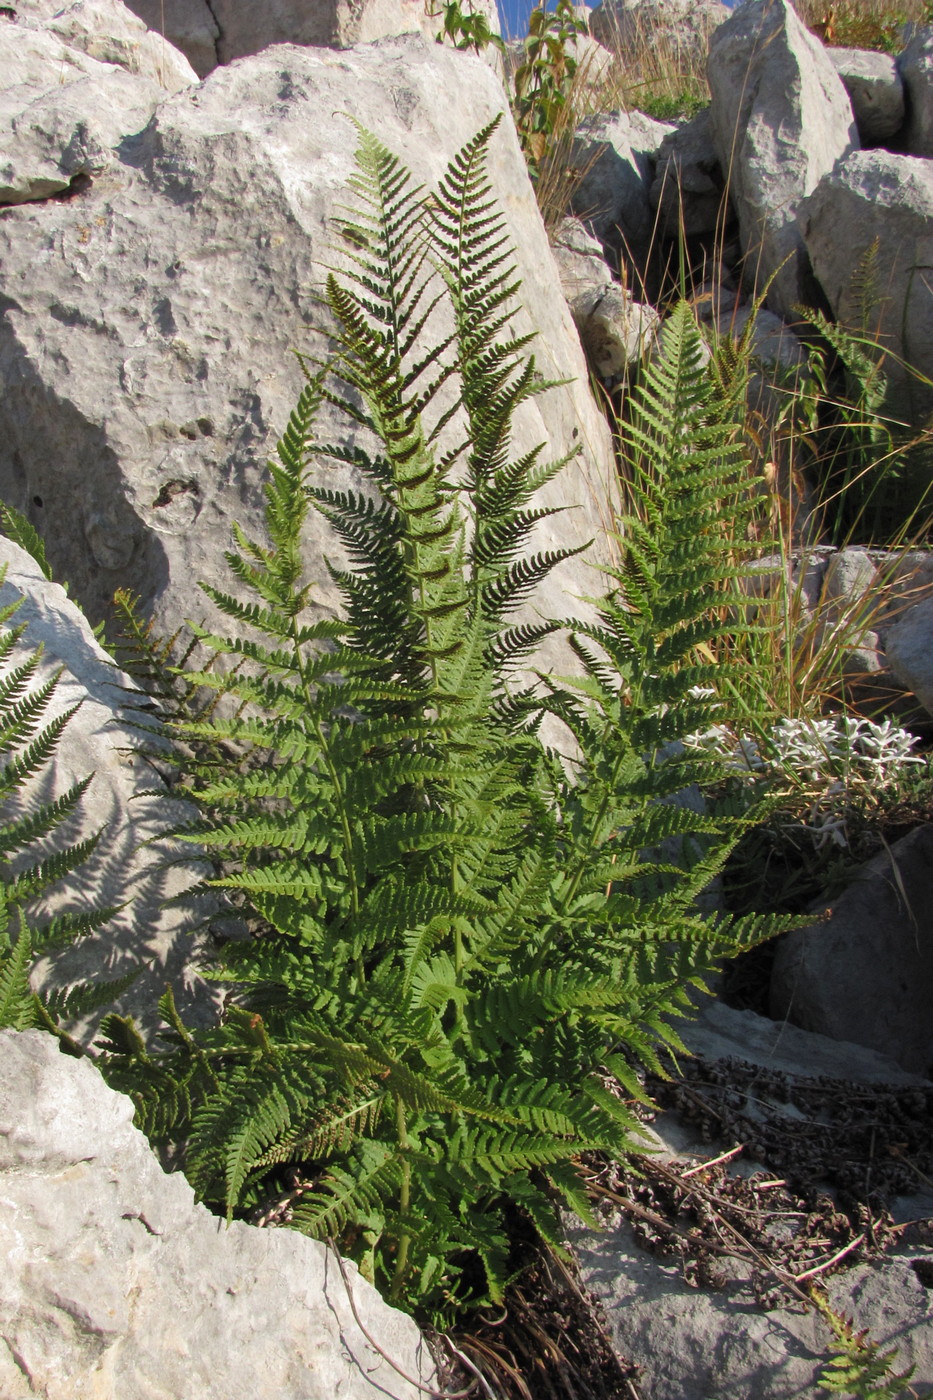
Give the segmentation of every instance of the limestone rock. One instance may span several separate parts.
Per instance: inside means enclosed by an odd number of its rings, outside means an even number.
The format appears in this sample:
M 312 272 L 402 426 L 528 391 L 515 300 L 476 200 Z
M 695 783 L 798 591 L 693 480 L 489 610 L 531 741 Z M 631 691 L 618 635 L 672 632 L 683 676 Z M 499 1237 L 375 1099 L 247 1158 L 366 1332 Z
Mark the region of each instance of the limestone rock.
M 782 1020 L 776 1021 L 747 1009 L 739 1010 L 711 996 L 699 998 L 696 1016 L 677 1021 L 676 1028 L 691 1054 L 708 1061 L 735 1059 L 786 1075 L 815 1079 L 826 1078 L 865 1084 L 924 1085 L 928 1082 L 924 1076 L 905 1070 L 890 1056 L 856 1042 L 827 1037 Z M 768 1107 L 792 1117 L 795 1110 L 786 1102 L 769 1100 Z
M 849 96 L 863 146 L 879 145 L 896 135 L 903 125 L 905 114 L 904 88 L 894 57 L 888 54 L 859 49 L 829 48 L 827 52 Z
M 215 72 L 209 80 L 164 102 L 139 138 L 120 147 L 121 162 L 77 200 L 13 208 L 0 219 L 0 386 L 0 495 L 26 511 L 47 542 L 51 561 L 95 620 L 105 614 L 115 587 L 130 587 L 163 632 L 210 615 L 197 580 L 228 588 L 232 580 L 223 559 L 235 520 L 253 538 L 262 532 L 263 473 L 304 381 L 291 350 L 327 354 L 319 296 L 325 266 L 335 261 L 333 214 L 346 203 L 357 138 L 350 111 L 412 167 L 416 181 L 436 182 L 451 157 L 503 108 L 498 79 L 479 58 L 411 36 L 345 51 L 279 46 Z M 513 242 L 524 304 L 510 324 L 516 334 L 537 330 L 536 361 L 543 376 L 573 381 L 522 406 L 513 447 L 518 454 L 546 442 L 546 458 L 580 446 L 582 455 L 540 494 L 542 503 L 569 507 L 540 526 L 533 549 L 586 542 L 598 535 L 615 476 L 609 429 L 587 386 L 586 368 L 513 128 L 507 117 L 495 138 L 488 170 Z M 324 558 L 343 559 L 332 534 L 316 513 L 309 523 L 304 547 L 318 607 L 326 615 L 340 604 Z M 600 582 L 584 559 L 557 570 L 532 603 L 551 616 L 562 616 Z M 345 419 L 321 415 L 323 440 L 355 441 Z M 323 468 L 331 485 L 358 486 L 354 469 Z M 541 665 L 566 669 L 565 655 L 541 651 Z M 456 421 L 447 430 L 446 444 L 460 440 Z
M 89 623 L 59 585 L 47 581 L 33 560 L 13 542 L 0 537 L 0 566 L 6 566 L 6 579 L 0 590 L 0 607 L 22 598 L 15 620 L 28 625 L 14 655 L 21 661 L 41 644 L 45 648 L 37 678 L 45 680 L 62 665 L 65 669 L 48 712 L 49 719 L 79 702 L 42 780 L 46 801 L 90 774 L 96 775 L 82 802 L 77 828 L 62 829 L 62 842 L 69 843 L 103 828 L 102 840 L 88 862 L 42 899 L 43 914 L 124 905 L 103 928 L 45 959 L 38 970 L 37 984 L 48 988 L 111 980 L 136 970 L 141 973 L 112 1009 L 136 1016 L 147 1033 L 160 1023 L 156 1002 L 170 981 L 186 1014 L 210 1022 L 220 997 L 195 974 L 196 947 L 189 931 L 195 922 L 190 906 L 163 907 L 163 900 L 180 896 L 205 872 L 192 861 L 162 870 L 168 848 L 143 844 L 164 831 L 169 821 L 183 819 L 184 809 L 175 805 L 170 814 L 158 797 L 141 798 L 141 792 L 162 788 L 162 779 L 140 752 L 146 738 L 131 727 L 120 706 L 126 700 L 119 687 L 129 683 L 96 641 Z M 73 1028 L 87 1044 L 99 1015 Z
M 560 276 L 562 289 L 571 311 L 590 365 L 606 384 L 612 385 L 645 353 L 658 330 L 661 319 L 653 307 L 637 303 L 625 289 L 612 279 L 600 245 L 588 232 L 580 220 L 569 218 L 563 221 L 554 238 L 553 249 Z
M 587 229 L 580 219 L 569 217 L 563 220 L 552 237 L 552 250 L 558 270 L 562 292 L 573 314 L 579 298 L 585 298 L 608 287 L 612 281 L 611 272 L 603 253 L 602 245 Z
M 869 1047 L 889 1056 L 908 1070 L 929 1074 L 933 1064 L 933 1024 L 930 1017 L 933 983 L 933 825 L 919 827 L 866 865 L 833 904 L 829 918 L 784 936 L 777 950 L 771 988 L 771 1012 L 804 1028 Z
M 648 47 L 658 49 L 675 62 L 683 64 L 701 61 L 706 52 L 710 33 L 729 16 L 729 8 L 717 0 L 605 0 L 590 13 L 590 33 L 607 47 L 622 55 Z
M 852 547 L 840 550 L 830 558 L 824 580 L 821 619 L 821 643 L 839 652 L 843 674 L 863 677 L 882 671 L 882 661 L 879 655 L 879 637 L 873 626 L 878 603 L 873 591 L 878 574 L 876 563 L 866 550 Z
M 97 61 L 118 66 L 135 75 L 152 79 L 171 94 L 198 81 L 198 76 L 185 57 L 160 34 L 153 33 L 121 0 L 74 0 L 63 5 L 60 0 L 16 0 L 16 22 L 27 27 L 44 30 L 58 37 L 70 48 L 79 50 Z
M 806 252 L 794 215 L 800 203 L 840 158 L 859 146 L 859 139 L 847 92 L 821 44 L 802 24 L 789 0 L 749 0 L 712 34 L 707 71 L 712 99 L 712 120 L 716 149 L 738 217 L 742 246 L 750 270 L 748 279 L 760 288 L 774 275 L 768 297 L 768 305 L 778 314 L 789 315 L 796 304 L 809 301 Z
M 218 47 L 221 31 L 214 12 L 214 5 L 206 0 L 129 0 L 128 8 L 147 25 L 152 32 L 182 52 L 198 76 L 203 78 L 219 64 Z M 261 14 L 267 7 L 254 7 L 254 13 Z
M 674 127 L 633 111 L 608 113 L 586 118 L 577 129 L 569 164 L 582 173 L 573 193 L 572 209 L 598 239 L 617 248 L 621 245 L 637 259 L 646 252 L 651 242 L 654 218 L 648 195 L 654 176 L 654 157 L 666 136 L 674 131 Z
M 897 680 L 906 688 L 914 692 L 919 702 L 929 714 L 933 715 L 933 599 L 927 597 L 904 611 L 884 633 L 884 646 L 887 663 Z
M 573 38 L 567 45 L 567 51 L 577 64 L 575 84 L 581 98 L 591 95 L 598 96 L 611 81 L 617 58 L 606 48 L 589 35 L 581 34 Z
M 0 1243 L 5 1264 L 0 1281 L 0 1392 L 6 1400 L 77 1400 L 151 1400 L 155 1396 L 224 1400 L 238 1394 L 256 1400 L 416 1400 L 419 1390 L 395 1372 L 364 1337 L 353 1317 L 336 1263 L 324 1246 L 285 1229 L 262 1230 L 237 1221 L 228 1228 L 198 1204 L 182 1175 L 166 1175 L 133 1123 L 133 1103 L 108 1088 L 91 1062 L 60 1055 L 55 1039 L 43 1032 L 0 1031 L 0 1172 L 3 1184 Z M 414 1322 L 387 1306 L 351 1263 L 346 1265 L 356 1307 L 380 1347 L 410 1376 L 428 1385 L 431 1368 Z
M 622 378 L 628 368 L 639 361 L 656 339 L 662 321 L 659 313 L 649 305 L 635 301 L 630 294 L 617 283 L 611 283 L 601 290 L 595 291 L 588 297 L 578 297 L 574 313 L 589 362 L 606 385 L 612 387 Z
M 156 33 L 164 33 L 168 40 L 185 54 L 202 78 L 216 67 L 280 43 L 344 48 L 416 31 L 432 42 L 443 25 L 442 18 L 430 15 L 425 0 L 313 0 L 266 0 L 260 5 L 250 0 L 155 0 L 128 0 L 129 7 Z M 485 14 L 494 33 L 500 32 L 495 0 L 474 0 L 472 12 Z
M 707 108 L 663 138 L 657 154 L 655 175 L 650 190 L 651 205 L 659 211 L 661 231 L 668 237 L 677 238 L 682 230 L 688 237 L 717 231 L 723 223 L 725 198 L 724 181 L 714 146 L 711 109 Z
M 74 180 L 98 176 L 116 160 L 115 149 L 124 138 L 143 129 L 165 92 L 154 79 L 132 76 L 122 68 L 104 63 L 65 43 L 52 32 L 0 22 L 0 72 L 4 76 L 0 94 L 0 206 L 38 200 L 68 189 Z
M 889 384 L 891 411 L 917 422 L 933 408 L 933 391 L 908 374 L 900 363 L 902 359 L 929 378 L 933 373 L 933 287 L 925 270 L 933 265 L 933 164 L 924 159 L 875 150 L 850 154 L 833 169 L 799 207 L 799 224 L 815 273 L 838 321 L 856 329 L 860 324 L 860 293 L 854 273 L 866 262 L 877 239 L 877 252 L 874 256 L 877 303 L 873 311 L 872 327 L 884 347 L 892 352 L 883 365 Z
M 908 114 L 904 134 L 904 149 L 912 155 L 927 157 L 933 155 L 933 26 L 917 26 L 906 46 L 897 59 L 897 69 L 905 89 Z

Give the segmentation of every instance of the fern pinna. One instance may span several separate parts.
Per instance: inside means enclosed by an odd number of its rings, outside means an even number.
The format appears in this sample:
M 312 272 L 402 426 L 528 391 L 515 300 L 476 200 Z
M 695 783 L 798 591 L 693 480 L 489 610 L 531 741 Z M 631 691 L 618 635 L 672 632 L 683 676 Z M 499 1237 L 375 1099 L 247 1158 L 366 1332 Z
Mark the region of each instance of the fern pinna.
M 135 1095 L 142 1127 L 183 1147 L 186 1170 L 202 1198 L 247 1215 L 283 1192 L 293 1226 L 339 1243 L 393 1298 L 440 1318 L 468 1302 L 500 1298 L 509 1274 L 508 1210 L 520 1209 L 554 1242 L 560 1205 L 587 1212 L 577 1155 L 629 1151 L 636 1120 L 612 1077 L 639 1093 L 631 1056 L 657 1064 L 657 1041 L 677 1042 L 662 1018 L 682 1005 L 687 982 L 769 930 L 697 915 L 692 900 L 727 852 L 734 819 L 663 802 L 708 759 L 660 761 L 662 745 L 709 721 L 710 704 L 688 693 L 707 673 L 688 664 L 705 637 L 700 598 L 723 566 L 716 535 L 716 481 L 731 508 L 735 460 L 724 428 L 686 461 L 684 432 L 703 423 L 710 391 L 695 367 L 697 328 L 682 309 L 641 400 L 667 455 L 677 511 L 668 521 L 659 492 L 654 527 L 679 543 L 667 566 L 646 531 L 602 604 L 602 621 L 575 642 L 589 678 L 516 692 L 515 669 L 556 622 L 528 623 L 518 614 L 531 589 L 567 551 L 527 556 L 536 489 L 562 465 L 510 454 L 511 419 L 521 402 L 547 389 L 507 328 L 518 287 L 484 167 L 494 124 L 461 150 L 429 198 L 385 147 L 361 130 L 355 208 L 340 224 L 349 270 L 329 275 L 325 292 L 339 348 L 331 365 L 306 367 L 307 380 L 266 485 L 268 545 L 238 535 L 228 563 L 252 601 L 208 589 L 214 602 L 245 634 L 232 639 L 199 631 L 201 643 L 236 665 L 187 677 L 237 701 L 235 717 L 170 722 L 174 733 L 205 754 L 190 786 L 205 818 L 185 833 L 224 864 L 213 885 L 246 895 L 263 922 L 261 935 L 223 949 L 230 994 L 221 1026 L 189 1032 L 165 994 L 168 1049 L 146 1049 L 128 1020 L 108 1019 L 108 1077 Z M 344 544 L 350 565 L 335 575 L 345 599 L 346 621 L 308 621 L 299 537 L 308 509 L 323 511 Z M 378 451 L 315 442 L 314 419 L 325 397 L 367 430 Z M 573 773 L 541 741 L 538 721 L 546 707 L 565 720 L 580 747 Z M 243 775 L 213 756 L 229 740 L 267 757 Z M 686 836 L 704 844 L 701 859 L 650 859 L 649 850 Z M 327 464 L 350 464 L 368 485 L 365 492 L 320 484 Z M 684 527 L 696 467 L 694 504 L 703 511 L 691 557 Z M 454 331 L 432 338 L 434 307 L 446 296 Z M 689 567 L 686 598 L 678 610 L 671 571 Z M 462 443 L 446 446 L 455 421 L 467 425 Z
M 132 978 L 66 990 L 37 992 L 29 979 L 36 960 L 103 926 L 115 912 L 114 908 L 96 907 L 44 916 L 36 911 L 42 895 L 86 863 L 98 844 L 100 831 L 69 841 L 61 836 L 73 827 L 93 775 L 86 776 L 49 801 L 36 796 L 49 777 L 49 766 L 78 704 L 54 712 L 56 694 L 63 667 L 41 679 L 42 646 L 29 651 L 22 646 L 27 623 L 14 621 L 24 599 L 18 597 L 0 608 L 0 1026 L 21 1030 L 41 1025 L 51 1030 L 77 1055 L 82 1051 L 58 1025 L 59 1017 L 76 1017 L 103 1004 L 110 1004 Z M 8 535 L 32 552 L 47 578 L 51 577 L 40 540 L 22 515 L 0 502 L 0 522 Z M 0 586 L 4 582 L 7 570 L 0 568 Z

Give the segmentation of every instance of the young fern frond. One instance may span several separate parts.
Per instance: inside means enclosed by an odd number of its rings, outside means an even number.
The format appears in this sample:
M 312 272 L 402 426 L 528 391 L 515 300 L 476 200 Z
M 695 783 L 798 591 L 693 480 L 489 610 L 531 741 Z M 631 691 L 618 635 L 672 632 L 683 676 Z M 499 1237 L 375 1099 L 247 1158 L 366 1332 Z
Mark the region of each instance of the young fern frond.
M 812 1289 L 810 1295 L 818 1311 L 830 1329 L 832 1336 L 830 1347 L 833 1356 L 822 1368 L 817 1384 L 820 1390 L 861 1400 L 894 1400 L 906 1394 L 915 1395 L 909 1384 L 916 1368 L 911 1366 L 907 1371 L 895 1373 L 892 1368 L 898 1358 L 896 1347 L 883 1352 L 880 1344 L 871 1338 L 867 1328 L 858 1332 L 852 1320 L 835 1310 L 820 1290 Z

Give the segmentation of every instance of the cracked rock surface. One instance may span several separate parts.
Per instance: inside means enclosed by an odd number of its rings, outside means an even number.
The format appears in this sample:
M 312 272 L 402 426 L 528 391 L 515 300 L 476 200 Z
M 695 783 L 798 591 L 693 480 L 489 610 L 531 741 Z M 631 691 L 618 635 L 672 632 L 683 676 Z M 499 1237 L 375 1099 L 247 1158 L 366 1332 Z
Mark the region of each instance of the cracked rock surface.
M 132 1121 L 133 1103 L 108 1088 L 90 1061 L 66 1057 L 47 1033 L 0 1031 L 0 1251 L 6 1263 L 0 1278 L 0 1391 L 5 1400 L 229 1400 L 233 1395 L 262 1400 L 412 1400 L 419 1394 L 368 1343 L 354 1320 L 339 1272 L 324 1246 L 287 1230 L 262 1230 L 239 1222 L 227 1227 L 198 1204 L 182 1175 L 166 1175 Z M 350 1263 L 346 1266 L 359 1315 L 382 1349 L 413 1377 L 427 1382 L 431 1365 L 413 1321 L 390 1308 Z

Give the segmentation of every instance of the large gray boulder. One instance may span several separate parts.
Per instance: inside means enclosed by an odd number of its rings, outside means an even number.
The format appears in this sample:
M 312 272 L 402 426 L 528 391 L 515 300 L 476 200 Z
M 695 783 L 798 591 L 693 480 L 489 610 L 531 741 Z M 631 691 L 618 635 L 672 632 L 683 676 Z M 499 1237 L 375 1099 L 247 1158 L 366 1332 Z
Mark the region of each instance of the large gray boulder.
M 0 1310 L 0 1392 L 6 1400 L 152 1400 L 156 1396 L 212 1400 L 336 1400 L 415 1400 L 430 1380 L 431 1365 L 413 1320 L 391 1309 L 349 1263 L 345 1265 L 359 1318 L 378 1346 L 413 1380 L 404 1380 L 359 1329 L 334 1258 L 323 1245 L 284 1229 L 263 1230 L 240 1222 L 227 1227 L 195 1201 L 182 1175 L 165 1175 L 141 1133 L 132 1126 L 134 1105 L 108 1088 L 91 1062 L 60 1055 L 55 1039 L 43 1032 L 0 1031 L 0 1176 L 2 1180 Z
M 807 1030 L 869 1047 L 893 1058 L 906 1069 L 930 1075 L 933 1070 L 933 896 L 933 826 L 922 825 L 864 866 L 855 879 L 811 927 L 787 933 L 778 946 L 771 982 L 771 1013 Z
M 443 19 L 429 13 L 425 0 L 313 0 L 265 0 L 261 5 L 252 0 L 128 0 L 129 7 L 154 31 L 163 35 L 186 55 L 202 78 L 216 67 L 281 42 L 343 48 L 415 31 L 432 41 L 442 27 Z M 494 33 L 500 32 L 495 0 L 472 0 L 471 11 L 485 15 Z
M 861 328 L 865 289 L 855 272 L 874 263 L 873 305 L 868 329 L 891 354 L 884 362 L 892 412 L 919 422 L 933 407 L 933 391 L 904 368 L 903 361 L 928 378 L 933 377 L 933 288 L 928 270 L 933 264 L 933 164 L 925 159 L 875 150 L 851 153 L 834 168 L 799 207 L 799 226 L 815 273 L 837 320 L 857 331 Z
M 185 57 L 160 34 L 153 33 L 121 0 L 74 0 L 64 4 L 59 0 L 17 0 L 15 11 L 17 25 L 45 31 L 56 36 L 71 49 L 79 50 L 99 62 L 115 65 L 133 74 L 152 79 L 167 91 L 173 93 L 198 81 L 198 76 Z
M 52 800 L 89 775 L 95 775 L 75 821 L 53 838 L 59 847 L 103 830 L 98 848 L 86 863 L 43 897 L 38 912 L 52 914 L 121 906 L 103 928 L 44 959 L 36 970 L 35 984 L 48 990 L 82 984 L 93 986 L 136 972 L 137 977 L 112 1008 L 136 1016 L 147 1034 L 160 1024 L 156 1003 L 169 982 L 189 1017 L 211 1022 L 220 998 L 195 972 L 198 947 L 189 930 L 208 909 L 163 902 L 180 898 L 208 871 L 189 859 L 164 868 L 167 855 L 178 854 L 155 840 L 171 821 L 185 820 L 185 809 L 157 795 L 164 786 L 161 777 L 142 751 L 153 744 L 131 724 L 122 687 L 130 684 L 95 640 L 90 624 L 58 584 L 48 582 L 30 555 L 0 536 L 0 566 L 7 571 L 0 592 L 0 608 L 21 599 L 14 621 L 27 626 L 9 661 L 18 665 L 41 645 L 43 653 L 36 679 L 37 685 L 64 668 L 45 721 L 79 704 L 40 780 L 44 800 Z M 100 1015 L 70 1027 L 87 1045 Z
M 806 250 L 794 217 L 798 206 L 839 159 L 860 145 L 849 97 L 821 43 L 805 28 L 789 0 L 749 0 L 712 34 L 708 65 L 715 147 L 738 218 L 748 283 L 760 289 L 773 277 L 767 301 L 772 311 L 789 316 L 798 303 L 810 301 Z
M 929 1086 L 926 1077 L 904 1069 L 890 1056 L 851 1040 L 844 1040 L 809 1031 L 785 1020 L 774 1020 L 750 1010 L 732 1007 L 714 996 L 700 995 L 695 1015 L 676 1021 L 676 1028 L 690 1054 L 706 1062 L 737 1060 L 777 1075 L 871 1085 L 892 1085 L 905 1088 Z M 758 1107 L 793 1120 L 797 1112 L 788 1100 L 771 1094 L 759 1101 Z M 762 1085 L 752 1085 L 752 1092 L 741 1106 L 743 1112 L 755 1113 L 755 1095 Z M 691 1151 L 702 1151 L 695 1138 Z M 660 1121 L 666 1124 L 666 1114 Z
M 918 26 L 897 59 L 897 69 L 904 86 L 907 106 L 907 120 L 903 135 L 904 149 L 911 154 L 924 157 L 933 156 L 933 26 Z
M 933 716 L 933 598 L 927 596 L 904 610 L 894 620 L 884 633 L 884 647 L 887 664 L 900 683 L 915 694 L 919 702 L 929 714 Z
M 905 98 L 904 87 L 894 56 L 862 49 L 829 48 L 827 52 L 849 95 L 862 144 L 868 146 L 882 144 L 900 132 L 905 117 Z
M 292 350 L 327 356 L 319 296 L 326 266 L 340 262 L 332 216 L 346 203 L 357 138 L 351 112 L 412 167 L 417 181 L 435 182 L 455 152 L 503 109 L 499 80 L 480 59 L 412 36 L 344 51 L 279 46 L 214 73 L 202 85 L 163 102 L 139 138 L 121 144 L 118 163 L 77 199 L 10 209 L 0 222 L 0 495 L 26 511 L 46 539 L 52 564 L 95 620 L 105 614 L 115 587 L 130 587 L 161 630 L 174 631 L 187 616 L 210 616 L 197 580 L 227 588 L 232 580 L 223 558 L 235 520 L 253 537 L 262 531 L 264 470 L 304 382 Z M 535 331 L 538 368 L 546 378 L 571 380 L 524 405 L 515 425 L 517 453 L 544 442 L 549 457 L 580 447 L 581 456 L 541 493 L 542 502 L 568 508 L 540 525 L 534 549 L 581 543 L 599 535 L 612 497 L 614 469 L 609 429 L 586 384 L 586 368 L 513 127 L 507 117 L 494 137 L 489 173 L 514 245 L 524 304 L 510 324 L 516 334 Z M 556 571 L 532 604 L 559 617 L 598 586 L 598 575 L 579 559 Z M 325 613 L 339 606 L 324 558 L 342 559 L 330 530 L 314 515 L 304 543 L 316 604 Z M 322 417 L 324 440 L 357 441 L 345 418 Z M 359 475 L 351 467 L 323 469 L 333 485 L 356 486 Z M 445 441 L 460 440 L 454 423 Z

